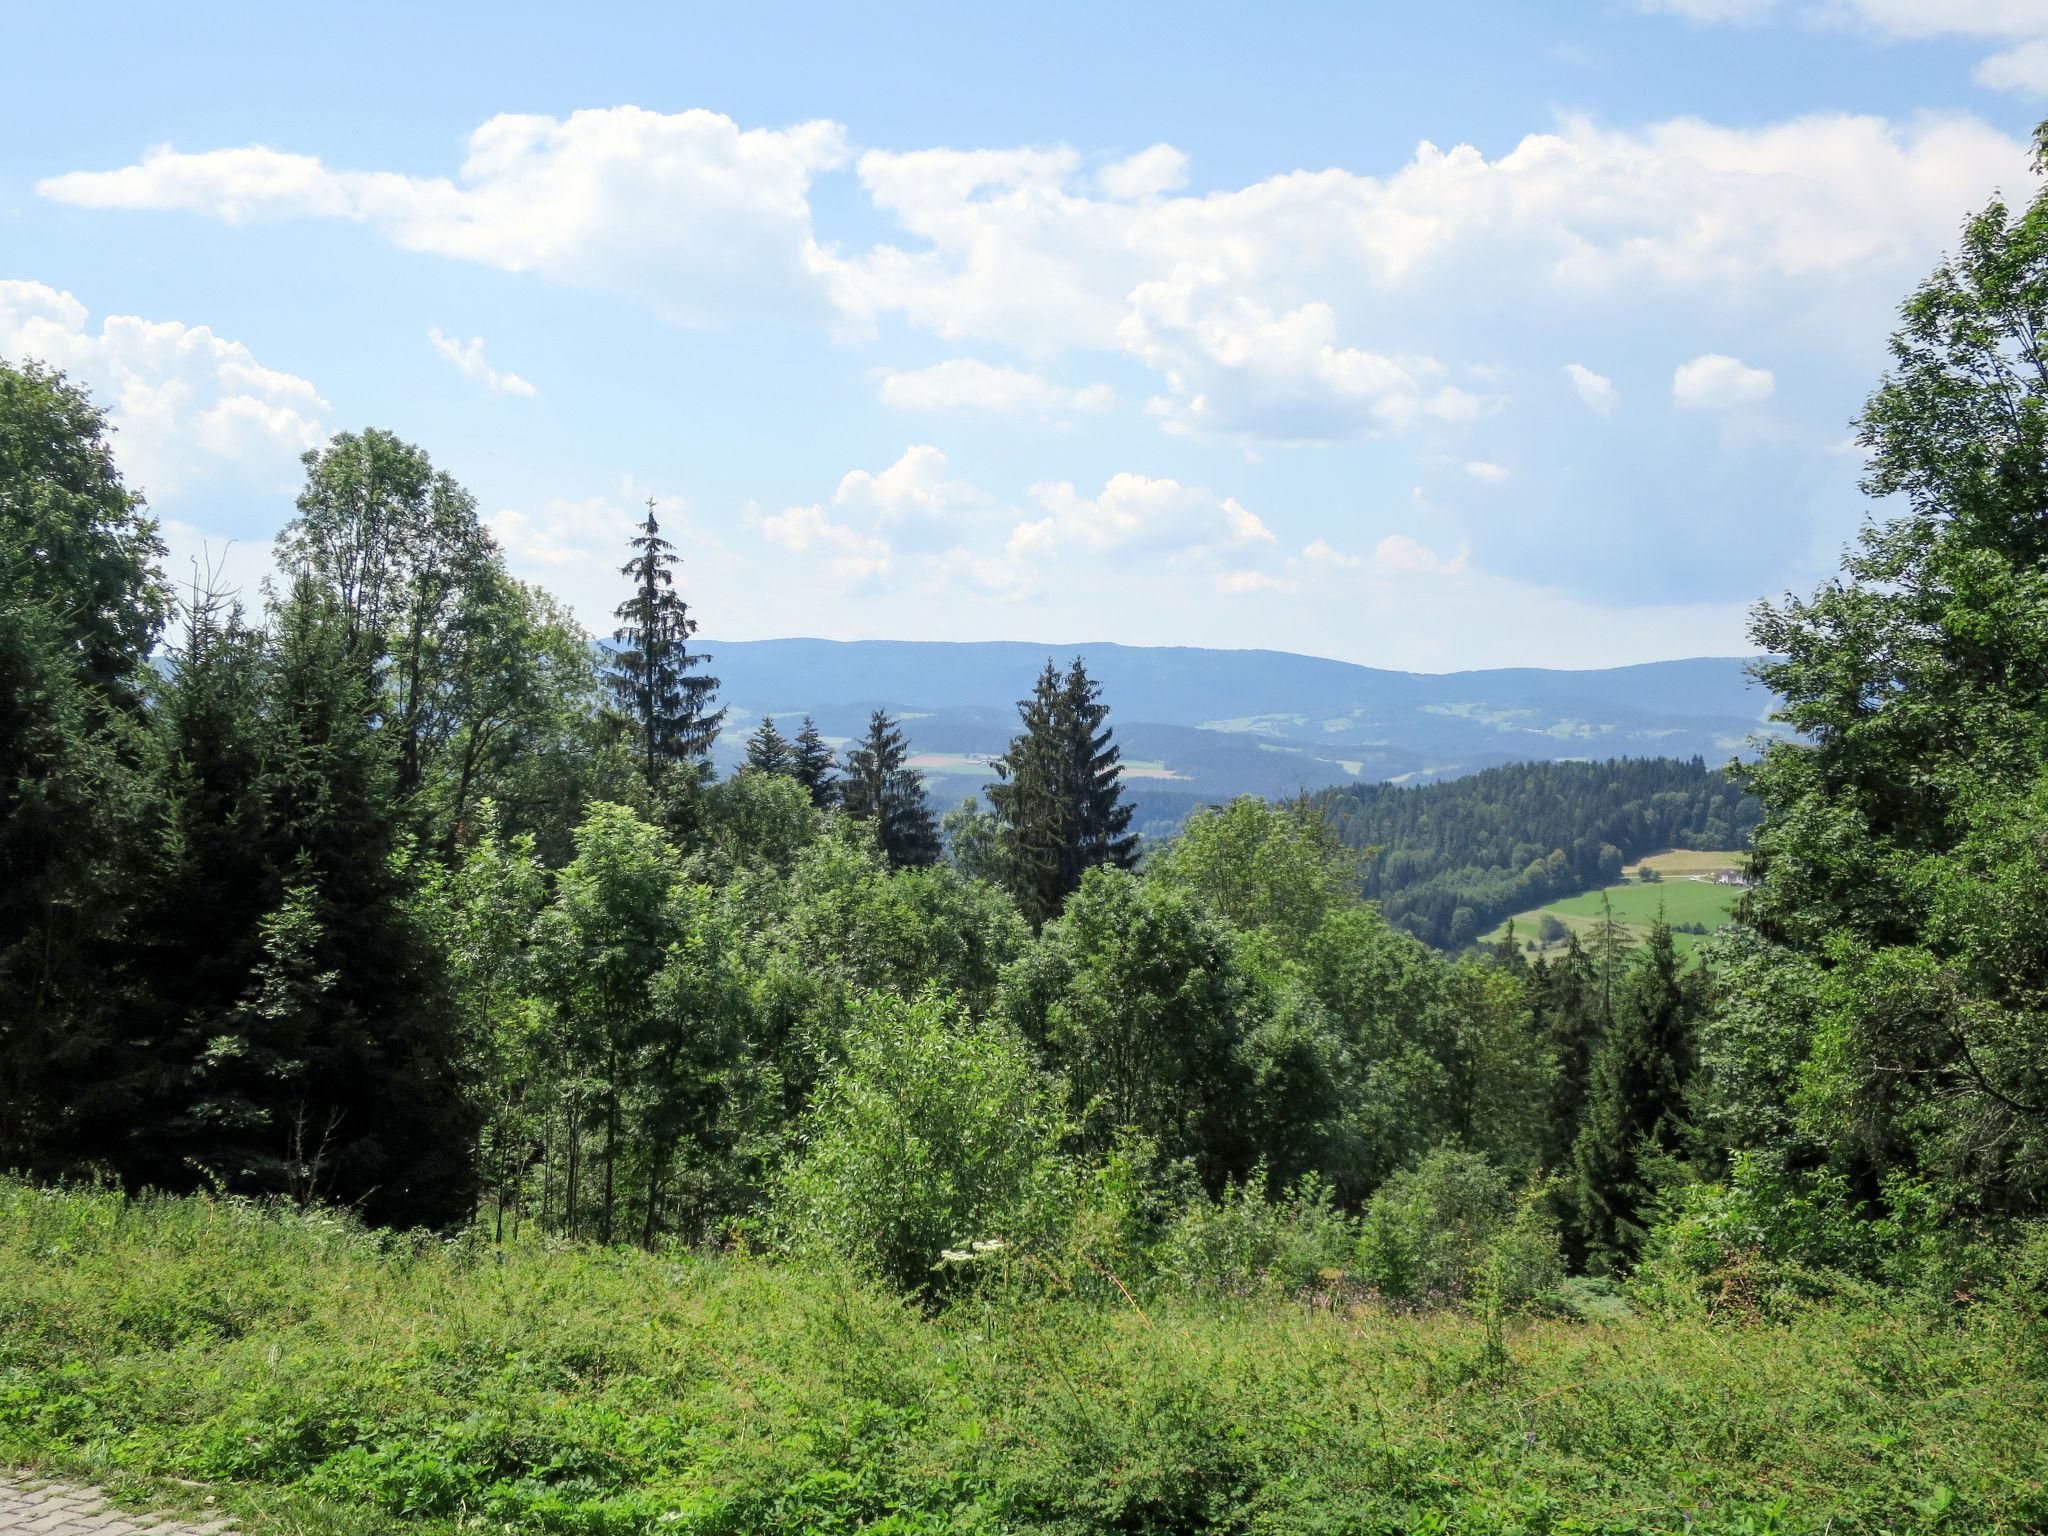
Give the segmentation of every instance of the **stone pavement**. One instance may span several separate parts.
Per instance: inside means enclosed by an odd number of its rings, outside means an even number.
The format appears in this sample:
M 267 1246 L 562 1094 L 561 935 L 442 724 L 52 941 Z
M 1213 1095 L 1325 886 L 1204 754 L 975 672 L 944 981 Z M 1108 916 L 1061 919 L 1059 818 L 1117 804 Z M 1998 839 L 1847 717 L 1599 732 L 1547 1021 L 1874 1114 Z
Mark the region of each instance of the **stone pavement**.
M 145 1536 L 232 1536 L 231 1527 L 222 1519 L 200 1525 L 184 1524 L 149 1515 L 124 1514 L 111 1508 L 100 1495 L 89 1489 L 48 1481 L 26 1474 L 0 1470 L 0 1536 Z

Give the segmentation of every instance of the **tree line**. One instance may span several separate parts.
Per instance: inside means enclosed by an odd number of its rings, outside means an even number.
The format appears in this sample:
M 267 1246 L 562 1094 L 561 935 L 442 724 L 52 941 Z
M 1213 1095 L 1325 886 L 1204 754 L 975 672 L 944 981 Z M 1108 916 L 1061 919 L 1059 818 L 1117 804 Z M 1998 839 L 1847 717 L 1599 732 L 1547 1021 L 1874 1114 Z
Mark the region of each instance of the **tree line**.
M 1745 850 L 1764 812 L 1761 804 L 1728 776 L 1697 757 L 1518 763 L 1495 767 L 1459 779 L 1423 786 L 1382 784 L 1342 787 L 1321 792 L 1320 807 L 1348 847 L 1377 850 L 1363 871 L 1364 893 L 1378 902 L 1391 921 L 1435 947 L 1462 950 L 1513 914 L 1616 881 L 1626 863 L 1673 848 Z

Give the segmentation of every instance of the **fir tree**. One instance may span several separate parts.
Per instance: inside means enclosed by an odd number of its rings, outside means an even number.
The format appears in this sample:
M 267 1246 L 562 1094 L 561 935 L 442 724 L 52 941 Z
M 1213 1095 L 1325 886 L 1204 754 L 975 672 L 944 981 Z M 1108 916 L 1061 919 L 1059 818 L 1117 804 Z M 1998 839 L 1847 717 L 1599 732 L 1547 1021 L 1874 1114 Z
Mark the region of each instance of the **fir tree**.
M 814 805 L 822 809 L 829 807 L 838 799 L 839 789 L 832 773 L 835 763 L 834 753 L 819 733 L 811 716 L 806 715 L 793 747 L 793 776 L 809 790 Z
M 778 730 L 772 716 L 765 716 L 748 740 L 746 750 L 746 766 L 760 773 L 782 776 L 797 776 L 797 755 L 790 742 Z
M 849 752 L 840 790 L 846 812 L 855 819 L 875 822 L 879 844 L 891 864 L 900 868 L 935 864 L 941 851 L 938 833 L 924 791 L 922 775 L 906 766 L 908 744 L 901 730 L 884 711 L 875 710 L 865 740 Z
M 1128 831 L 1133 809 L 1122 800 L 1120 757 L 1096 683 L 1078 657 L 1063 678 L 1050 660 L 1037 680 L 1032 697 L 1018 704 L 1022 730 L 996 765 L 1002 781 L 989 787 L 990 801 L 1003 825 L 1002 851 L 1006 877 L 1024 915 L 1037 926 L 1055 916 L 1088 869 L 1101 866 L 1128 868 L 1135 860 L 1138 838 Z
M 1614 992 L 1612 1019 L 1593 1061 L 1583 1120 L 1574 1150 L 1575 1201 L 1580 1232 L 1590 1263 L 1614 1273 L 1626 1268 L 1639 1250 L 1655 1188 L 1656 1162 L 1678 1155 L 1686 1138 L 1685 1093 L 1692 1067 L 1694 1027 L 1703 1009 L 1699 978 L 1686 974 L 1669 926 L 1660 920 Z
M 652 787 L 670 765 L 702 762 L 709 753 L 724 717 L 724 709 L 712 710 L 719 679 L 691 672 L 709 656 L 689 652 L 689 642 L 699 626 L 674 588 L 674 568 L 679 562 L 670 543 L 661 537 L 653 497 L 648 498 L 646 518 L 631 543 L 636 553 L 620 570 L 635 583 L 633 594 L 615 612 L 622 625 L 614 635 L 620 645 L 611 679 L 614 696 L 637 730 L 643 773 Z

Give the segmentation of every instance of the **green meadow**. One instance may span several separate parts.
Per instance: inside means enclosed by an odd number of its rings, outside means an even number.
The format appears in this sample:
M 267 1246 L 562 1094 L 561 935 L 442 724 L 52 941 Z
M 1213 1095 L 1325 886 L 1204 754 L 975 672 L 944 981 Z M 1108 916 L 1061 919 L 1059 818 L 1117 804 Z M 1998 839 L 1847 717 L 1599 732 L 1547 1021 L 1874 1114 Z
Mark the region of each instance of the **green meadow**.
M 1738 867 L 1742 855 L 1677 850 L 1631 865 L 1620 882 L 1518 913 L 1511 920 L 1518 944 L 1540 939 L 1540 925 L 1545 914 L 1555 916 L 1566 928 L 1583 936 L 1601 920 L 1604 900 L 1614 916 L 1640 940 L 1660 918 L 1678 929 L 1697 924 L 1716 931 L 1730 920 L 1743 888 L 1715 882 L 1715 874 Z M 1691 953 L 1706 936 L 1682 931 L 1673 935 L 1680 953 Z M 1644 865 L 1658 871 L 1664 878 L 1645 884 L 1636 874 Z M 1485 943 L 1498 943 L 1506 937 L 1508 924 L 1504 923 L 1486 936 Z M 1562 950 L 1562 941 L 1540 947 L 1543 954 Z

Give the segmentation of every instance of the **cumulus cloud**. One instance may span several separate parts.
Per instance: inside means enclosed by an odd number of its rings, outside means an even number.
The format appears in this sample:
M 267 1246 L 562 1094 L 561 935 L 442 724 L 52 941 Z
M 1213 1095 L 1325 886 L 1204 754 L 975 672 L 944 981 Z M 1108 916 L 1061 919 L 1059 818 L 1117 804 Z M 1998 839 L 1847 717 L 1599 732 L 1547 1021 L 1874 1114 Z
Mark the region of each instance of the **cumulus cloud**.
M 1302 551 L 1302 558 L 1312 563 L 1342 569 L 1355 569 L 1365 564 L 1361 557 L 1339 551 L 1320 538 L 1307 545 Z
M 1748 366 L 1738 359 L 1720 354 L 1705 354 L 1679 366 L 1674 373 L 1672 391 L 1674 404 L 1684 409 L 1727 410 L 1763 402 L 1775 392 L 1775 378 L 1771 371 Z
M 1470 478 L 1488 483 L 1499 483 L 1510 479 L 1510 471 L 1502 465 L 1486 461 L 1470 461 L 1465 464 L 1466 473 Z
M 903 575 L 903 555 L 928 577 L 945 566 L 967 572 L 965 551 L 958 541 L 978 529 L 992 527 L 996 509 L 989 495 L 971 482 L 952 476 L 945 453 L 930 445 L 912 445 L 897 461 L 880 470 L 854 469 L 843 476 L 828 503 L 793 506 L 773 515 L 750 509 L 744 521 L 766 541 L 789 554 L 821 557 L 829 573 L 842 584 L 885 583 Z M 993 578 L 984 585 L 1003 585 Z
M 1610 379 L 1575 362 L 1564 365 L 1564 370 L 1582 403 L 1601 417 L 1611 416 L 1620 404 L 1620 394 Z
M 1027 415 L 1053 419 L 1076 413 L 1098 413 L 1115 404 L 1114 391 L 1100 383 L 1074 388 L 1058 385 L 1040 374 L 969 358 L 956 358 L 909 371 L 883 370 L 879 376 L 881 401 L 895 409 L 920 412 L 979 412 L 1004 415 Z
M 1965 189 L 2024 177 L 2026 146 L 1969 116 L 1884 119 L 1832 113 L 1737 129 L 1684 118 L 1619 132 L 1573 117 L 1490 158 L 1473 147 L 1424 145 L 1391 170 L 1287 171 L 1235 188 L 1191 195 L 1185 154 L 1164 143 L 1104 166 L 1068 146 L 865 152 L 853 163 L 862 191 L 896 232 L 869 248 L 825 248 L 812 230 L 812 182 L 848 163 L 847 132 L 834 122 L 748 130 L 719 114 L 616 108 L 486 121 L 453 178 L 333 168 L 316 158 L 258 146 L 193 153 L 153 148 L 131 166 L 50 177 L 43 195 L 95 207 L 198 209 L 228 220 L 294 216 L 352 219 L 405 247 L 630 296 L 684 322 L 762 313 L 813 320 L 853 337 L 895 319 L 953 342 L 1009 346 L 1035 358 L 1075 349 L 1132 355 L 1160 380 L 1149 411 L 1165 430 L 1295 443 L 1454 427 L 1500 402 L 1453 384 L 1476 361 L 1417 346 L 1434 313 L 1516 315 L 1533 303 L 1611 308 L 1614 292 L 1743 297 L 1776 290 L 1850 308 L 1862 324 L 1872 294 L 1886 302 L 1951 235 Z M 1005 410 L 1054 417 L 1107 404 L 1099 386 L 1068 392 L 1041 374 L 963 359 L 884 377 L 884 400 L 905 409 Z M 2000 0 L 1958 0 L 1990 17 Z M 1885 26 L 1920 25 L 1901 9 Z
M 801 556 L 821 555 L 828 569 L 841 580 L 856 583 L 886 577 L 890 572 L 894 555 L 887 542 L 831 517 L 821 505 L 794 506 L 772 516 L 750 511 L 747 520 L 768 542 L 789 553 Z
M 2018 45 L 1987 57 L 1976 70 L 1976 80 L 1989 88 L 2048 93 L 2048 4 L 2041 0 L 1636 0 L 1640 10 L 1676 14 L 1700 22 L 1753 22 L 1775 16 L 1821 24 L 1858 26 L 1885 38 L 1911 40 L 1944 37 L 2020 40 Z
M 1484 400 L 1441 380 L 1445 368 L 1433 358 L 1394 358 L 1338 344 L 1336 311 L 1319 301 L 1278 314 L 1233 289 L 1223 271 L 1184 264 L 1168 280 L 1142 284 L 1131 294 L 1131 308 L 1117 332 L 1124 347 L 1162 375 L 1171 393 L 1154 411 L 1170 431 L 1220 430 L 1271 440 L 1325 440 L 1379 430 L 1402 431 L 1424 418 L 1468 421 L 1485 409 Z
M 2048 38 L 2034 40 L 1989 56 L 1978 65 L 1974 77 L 1979 83 L 1993 89 L 2024 92 L 2048 96 Z
M 1126 472 L 1113 475 L 1096 496 L 1082 496 L 1071 482 L 1044 482 L 1031 489 L 1042 515 L 1018 523 L 1011 533 L 1005 551 L 1013 559 L 1044 560 L 1061 553 L 1097 554 L 1122 547 L 1166 555 L 1185 554 L 1236 544 L 1273 542 L 1274 535 L 1259 518 L 1231 498 L 1219 498 L 1207 490 L 1171 479 Z
M 497 369 L 484 360 L 484 338 L 474 337 L 465 342 L 445 335 L 436 327 L 430 329 L 428 338 L 434 349 L 466 377 L 479 384 L 488 393 L 500 393 L 533 398 L 538 392 L 534 385 L 516 373 Z
M 1408 535 L 1396 533 L 1381 540 L 1375 548 L 1373 563 L 1381 571 L 1403 574 L 1459 574 L 1465 570 L 1468 557 L 1465 550 L 1450 558 L 1442 557 L 1422 542 Z
M 87 306 L 70 293 L 33 281 L 0 280 L 0 357 L 37 360 L 63 370 L 91 388 L 116 429 L 115 454 L 125 474 L 141 489 L 155 496 L 173 495 L 226 470 L 265 482 L 290 482 L 299 454 L 327 438 L 321 417 L 330 407 L 308 379 L 260 365 L 245 345 L 217 336 L 208 327 L 122 315 L 107 315 L 93 331 Z
M 471 133 L 466 157 L 454 178 L 332 168 L 316 157 L 257 146 L 189 153 L 160 145 L 126 168 L 58 174 L 37 184 L 42 196 L 89 208 L 196 210 L 232 223 L 269 218 L 334 217 L 369 226 L 401 247 L 633 296 L 673 319 L 707 324 L 740 313 L 817 314 L 817 277 L 823 258 L 813 234 L 809 198 L 811 179 L 846 159 L 845 130 L 822 120 L 783 129 L 742 129 L 728 117 L 701 109 L 667 114 L 626 106 L 575 112 L 565 119 L 521 113 L 493 117 Z

